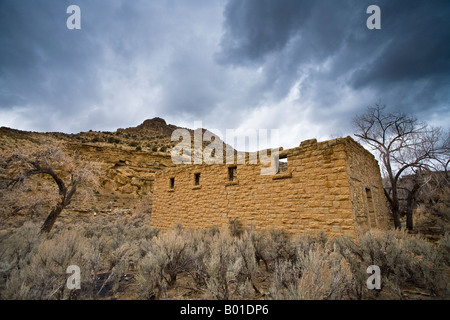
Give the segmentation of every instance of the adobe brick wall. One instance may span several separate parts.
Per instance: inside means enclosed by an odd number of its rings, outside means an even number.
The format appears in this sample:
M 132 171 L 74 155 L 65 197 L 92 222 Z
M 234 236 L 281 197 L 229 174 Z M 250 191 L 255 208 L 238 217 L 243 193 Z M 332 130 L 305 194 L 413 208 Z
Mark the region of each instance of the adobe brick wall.
M 261 164 L 237 164 L 237 181 L 229 182 L 228 164 L 200 165 L 188 165 L 184 164 L 167 168 L 155 176 L 151 225 L 165 231 L 179 223 L 188 228 L 227 227 L 231 219 L 236 218 L 245 226 L 252 226 L 257 230 L 283 229 L 293 233 L 323 231 L 330 235 L 348 234 L 353 236 L 372 227 L 388 228 L 388 210 L 384 198 L 379 167 L 377 162 L 371 154 L 351 138 L 347 137 L 317 143 L 315 139 L 302 142 L 299 147 L 282 151 L 279 158 L 287 157 L 288 169 L 286 173 L 271 175 L 261 175 Z M 200 173 L 200 186 L 194 186 L 195 173 Z M 170 189 L 170 178 L 175 178 L 174 188 Z M 373 206 L 368 202 L 373 200 Z

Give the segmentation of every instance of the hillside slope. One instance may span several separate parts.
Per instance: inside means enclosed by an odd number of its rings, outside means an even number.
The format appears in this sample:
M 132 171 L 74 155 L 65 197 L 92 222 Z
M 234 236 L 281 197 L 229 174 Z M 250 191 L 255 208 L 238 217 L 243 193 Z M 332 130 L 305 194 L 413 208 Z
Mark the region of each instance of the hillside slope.
M 100 169 L 98 176 L 101 185 L 95 192 L 95 200 L 89 203 L 82 203 L 75 197 L 73 203 L 63 212 L 63 216 L 74 216 L 83 217 L 92 214 L 111 214 L 118 211 L 127 212 L 135 210 L 139 206 L 149 213 L 151 209 L 153 185 L 155 173 L 172 164 L 170 152 L 177 142 L 171 142 L 172 132 L 180 127 L 166 124 L 165 120 L 160 118 L 147 120 L 135 127 L 119 129 L 114 132 L 89 131 L 72 134 L 53 132 L 44 133 L 23 131 L 4 127 L 0 127 L 0 151 L 7 154 L 20 149 L 31 149 L 44 144 L 59 145 L 69 154 L 78 154 L 87 161 L 97 164 Z

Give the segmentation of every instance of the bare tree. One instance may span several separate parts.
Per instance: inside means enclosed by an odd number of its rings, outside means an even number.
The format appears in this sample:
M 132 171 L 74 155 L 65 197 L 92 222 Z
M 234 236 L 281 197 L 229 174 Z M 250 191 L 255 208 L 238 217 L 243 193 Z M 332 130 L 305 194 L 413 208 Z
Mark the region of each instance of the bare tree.
M 386 177 L 387 184 L 384 189 L 385 194 L 393 215 L 395 228 L 400 228 L 399 178 L 405 174 L 413 174 L 421 170 L 435 170 L 440 166 L 446 170 L 449 162 L 449 134 L 441 128 L 430 127 L 425 123 L 419 122 L 414 116 L 401 113 L 390 113 L 385 110 L 385 107 L 378 104 L 374 107 L 369 107 L 366 113 L 355 117 L 353 121 L 357 131 L 355 135 L 364 144 L 374 151 L 380 162 L 383 172 Z M 409 190 L 410 201 L 420 188 L 421 183 L 418 179 Z M 412 209 L 410 209 L 411 216 L 408 222 L 408 228 L 412 229 Z
M 18 150 L 12 153 L 0 155 L 0 167 L 3 178 L 0 182 L 0 189 L 3 206 L 3 211 L 9 210 L 9 216 L 26 209 L 32 210 L 41 205 L 50 205 L 52 208 L 41 228 L 41 234 L 50 232 L 56 220 L 61 213 L 71 202 L 76 192 L 81 188 L 85 197 L 91 194 L 86 186 L 97 186 L 97 179 L 95 173 L 96 167 L 85 160 L 70 156 L 62 151 L 62 147 L 58 146 L 43 145 L 32 150 Z

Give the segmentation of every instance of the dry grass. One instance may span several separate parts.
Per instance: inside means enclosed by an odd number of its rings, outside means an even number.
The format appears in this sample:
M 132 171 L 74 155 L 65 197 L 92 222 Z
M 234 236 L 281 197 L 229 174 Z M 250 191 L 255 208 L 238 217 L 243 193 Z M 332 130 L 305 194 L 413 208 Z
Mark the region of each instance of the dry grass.
M 448 274 L 450 247 L 450 238 L 448 234 L 436 245 L 420 237 L 397 231 L 371 231 L 357 240 L 346 237 L 327 238 L 325 234 L 309 234 L 290 236 L 281 231 L 263 232 L 210 229 L 199 231 L 185 230 L 180 226 L 164 235 L 151 227 L 146 215 L 119 215 L 114 218 L 98 216 L 89 223 L 82 223 L 68 227 L 57 226 L 46 239 L 39 235 L 39 225 L 30 222 L 1 236 L 0 243 L 0 299 L 221 299 L 431 299 L 449 299 Z M 66 286 L 67 277 L 66 268 L 72 264 L 78 265 L 81 270 L 81 290 L 69 290 Z M 367 267 L 374 264 L 381 267 L 381 290 L 367 290 Z

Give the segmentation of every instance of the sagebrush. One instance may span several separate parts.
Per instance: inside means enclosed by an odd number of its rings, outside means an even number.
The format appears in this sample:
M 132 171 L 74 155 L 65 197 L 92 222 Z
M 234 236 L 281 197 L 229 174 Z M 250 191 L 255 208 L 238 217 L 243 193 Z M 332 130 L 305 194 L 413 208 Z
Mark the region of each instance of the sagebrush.
M 328 299 L 411 299 L 418 298 L 445 299 L 449 297 L 448 279 L 450 237 L 447 233 L 439 243 L 433 244 L 418 236 L 399 231 L 371 231 L 357 239 L 344 236 L 329 238 L 324 233 L 293 236 L 279 230 L 268 232 L 243 229 L 238 232 L 233 228 L 222 230 L 215 228 L 204 230 L 185 230 L 180 226 L 163 234 L 150 226 L 148 219 L 145 215 L 120 214 L 116 217 L 98 216 L 89 223 L 55 228 L 46 238 L 39 233 L 39 225 L 29 222 L 14 230 L 3 234 L 0 240 L 0 299 L 109 299 L 134 292 L 133 298 L 142 299 Z M 81 290 L 68 290 L 66 284 L 68 276 L 66 270 L 69 265 L 78 265 L 81 270 Z M 381 290 L 368 290 L 366 283 L 368 276 L 367 267 L 371 265 L 378 265 L 381 270 Z M 131 286 L 125 288 L 124 279 L 131 279 Z

